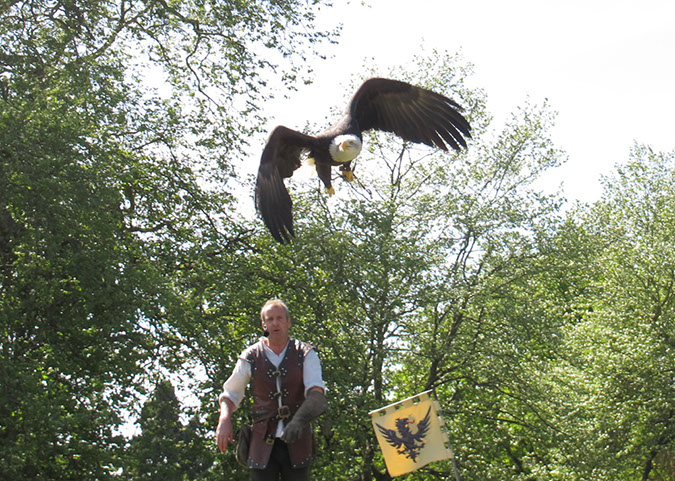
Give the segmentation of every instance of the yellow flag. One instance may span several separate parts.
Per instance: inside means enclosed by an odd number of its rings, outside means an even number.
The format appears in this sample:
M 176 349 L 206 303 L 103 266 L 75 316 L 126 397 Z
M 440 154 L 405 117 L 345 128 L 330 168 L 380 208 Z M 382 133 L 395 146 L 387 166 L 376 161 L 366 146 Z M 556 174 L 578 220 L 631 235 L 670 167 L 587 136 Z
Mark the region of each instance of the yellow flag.
M 443 422 L 439 415 L 440 409 L 437 401 L 430 396 L 431 390 L 417 395 L 399 402 L 371 412 L 372 423 L 390 475 L 394 477 L 414 471 L 426 465 L 431 462 L 451 458 L 452 452 L 449 447 L 448 437 L 443 428 Z

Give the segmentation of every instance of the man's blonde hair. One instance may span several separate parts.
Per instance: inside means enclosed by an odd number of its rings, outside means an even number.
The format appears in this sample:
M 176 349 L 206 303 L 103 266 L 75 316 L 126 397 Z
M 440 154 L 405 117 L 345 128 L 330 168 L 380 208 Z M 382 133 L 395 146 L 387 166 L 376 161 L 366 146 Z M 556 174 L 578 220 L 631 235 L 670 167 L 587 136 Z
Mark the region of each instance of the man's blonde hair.
M 287 318 L 290 320 L 290 313 L 288 308 L 282 300 L 278 299 L 270 299 L 265 303 L 261 309 L 260 314 L 261 321 L 263 322 L 265 321 L 264 316 L 264 311 L 269 307 L 273 305 L 277 305 L 283 308 Z

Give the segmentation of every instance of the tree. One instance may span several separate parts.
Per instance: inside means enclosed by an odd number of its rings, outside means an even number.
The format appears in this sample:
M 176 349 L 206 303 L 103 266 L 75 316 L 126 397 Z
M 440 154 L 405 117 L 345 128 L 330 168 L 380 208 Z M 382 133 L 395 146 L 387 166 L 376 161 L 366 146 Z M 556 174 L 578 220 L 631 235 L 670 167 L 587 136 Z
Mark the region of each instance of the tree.
M 129 480 L 143 479 L 164 480 L 205 479 L 212 467 L 214 460 L 214 453 L 204 445 L 199 420 L 193 417 L 185 426 L 180 419 L 182 408 L 172 384 L 169 380 L 164 379 L 156 382 L 154 390 L 143 406 L 138 421 L 141 432 L 132 438 L 122 460 L 123 464 L 122 476 Z
M 235 248 L 243 228 L 228 209 L 232 201 L 228 161 L 244 143 L 244 135 L 257 129 L 259 104 L 271 93 L 266 86 L 268 69 L 277 69 L 292 85 L 294 76 L 303 73 L 291 63 L 312 51 L 310 45 L 327 37 L 311 28 L 316 6 L 293 1 L 280 4 L 262 1 L 204 3 L 152 1 L 25 1 L 2 3 L 0 31 L 0 329 L 0 420 L 0 477 L 10 479 L 107 479 L 115 470 L 115 454 L 125 443 L 115 430 L 125 409 L 133 410 L 146 368 L 154 367 L 172 344 L 168 339 L 193 311 L 182 310 L 186 303 L 176 284 L 191 267 Z
M 673 258 L 675 197 L 673 171 L 674 153 L 655 153 L 646 146 L 634 146 L 629 162 L 604 180 L 605 191 L 601 200 L 587 210 L 579 213 L 580 230 L 592 255 L 585 269 L 589 275 L 587 286 L 580 294 L 576 304 L 588 306 L 565 330 L 565 348 L 569 353 L 564 368 L 563 384 L 574 395 L 561 415 L 567 434 L 577 441 L 564 451 L 580 478 L 623 480 L 671 480 L 675 435 L 672 418 L 675 411 L 672 380 L 673 366 L 673 289 L 675 277 Z
M 129 479 L 178 480 L 183 480 L 182 463 L 190 461 L 182 456 L 179 443 L 183 433 L 183 428 L 179 419 L 181 407 L 171 383 L 167 380 L 158 381 L 150 398 L 144 403 L 138 422 L 141 432 L 131 440 L 129 450 L 130 468 L 128 473 Z

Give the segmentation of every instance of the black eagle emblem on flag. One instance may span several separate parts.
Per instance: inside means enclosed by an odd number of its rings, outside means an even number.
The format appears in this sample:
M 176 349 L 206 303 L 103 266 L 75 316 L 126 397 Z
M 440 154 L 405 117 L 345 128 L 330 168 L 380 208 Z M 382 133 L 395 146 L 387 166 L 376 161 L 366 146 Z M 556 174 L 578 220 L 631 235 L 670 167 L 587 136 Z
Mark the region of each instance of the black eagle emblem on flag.
M 386 428 L 376 423 L 378 428 L 388 443 L 396 449 L 398 453 L 403 455 L 415 462 L 426 443 L 424 439 L 426 436 L 430 426 L 430 414 L 431 408 L 429 408 L 427 414 L 417 425 L 417 432 L 413 434 L 408 425 L 416 423 L 414 418 L 409 417 L 401 418 L 397 418 L 395 422 L 396 430 Z

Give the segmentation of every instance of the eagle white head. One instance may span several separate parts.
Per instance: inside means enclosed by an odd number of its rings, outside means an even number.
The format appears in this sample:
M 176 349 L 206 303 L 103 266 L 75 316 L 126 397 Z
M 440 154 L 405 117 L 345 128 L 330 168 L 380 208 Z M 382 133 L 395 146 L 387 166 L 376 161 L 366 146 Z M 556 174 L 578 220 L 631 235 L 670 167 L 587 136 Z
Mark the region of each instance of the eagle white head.
M 329 147 L 329 153 L 334 161 L 342 163 L 348 162 L 356 158 L 360 153 L 362 146 L 362 142 L 356 135 L 350 134 L 336 136 L 332 141 Z

